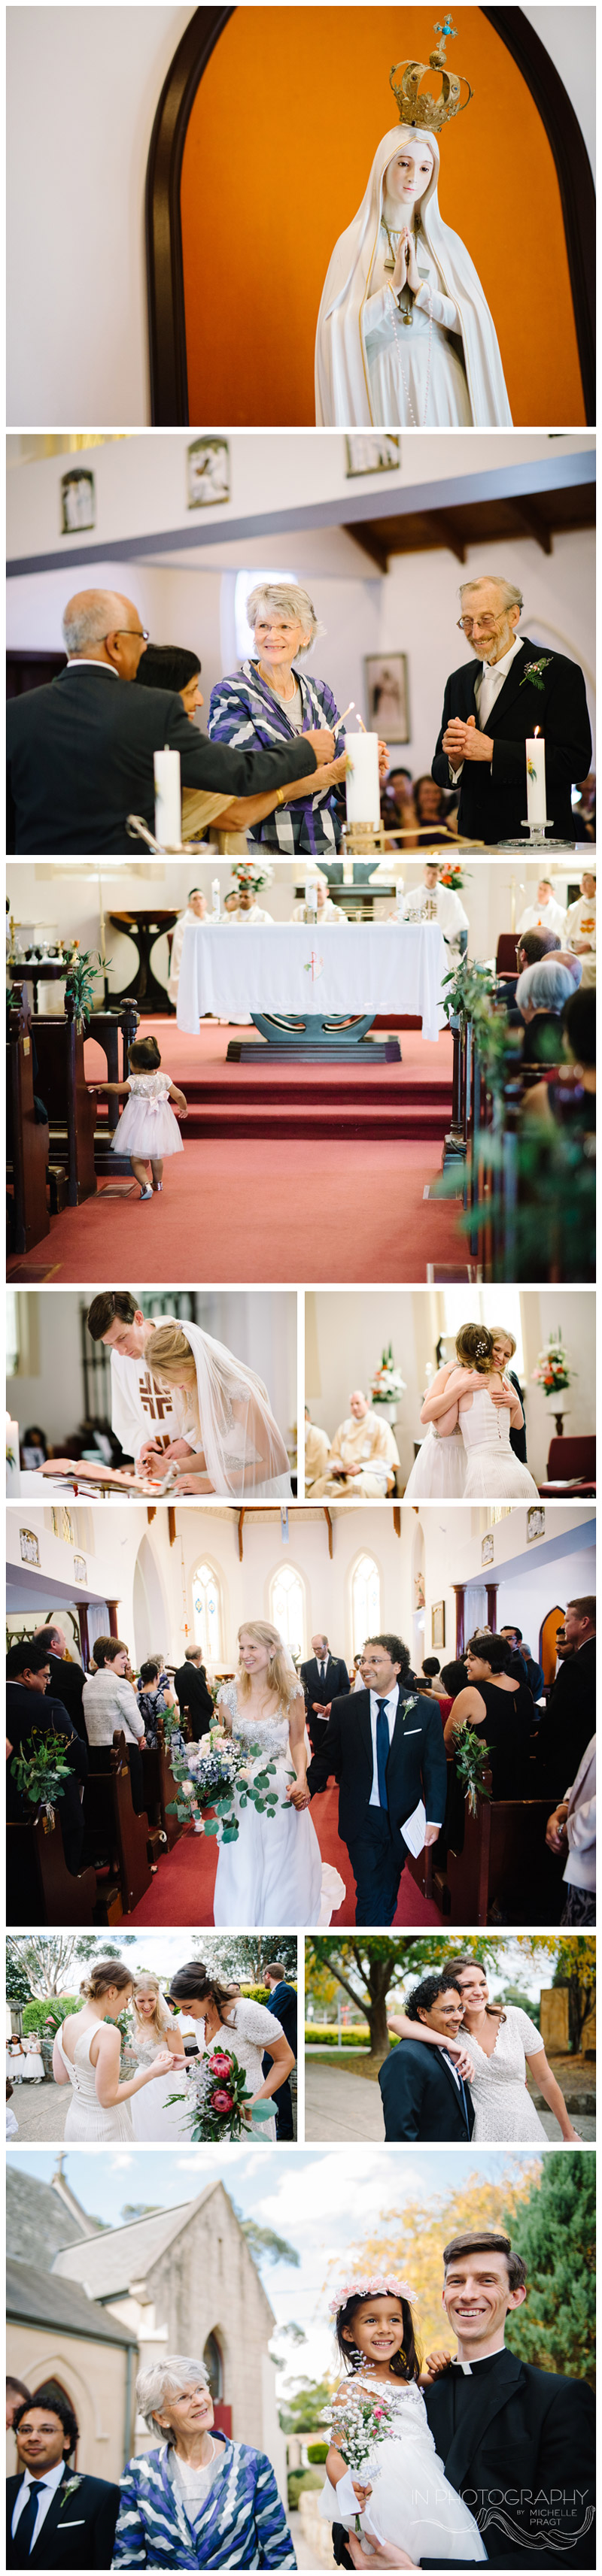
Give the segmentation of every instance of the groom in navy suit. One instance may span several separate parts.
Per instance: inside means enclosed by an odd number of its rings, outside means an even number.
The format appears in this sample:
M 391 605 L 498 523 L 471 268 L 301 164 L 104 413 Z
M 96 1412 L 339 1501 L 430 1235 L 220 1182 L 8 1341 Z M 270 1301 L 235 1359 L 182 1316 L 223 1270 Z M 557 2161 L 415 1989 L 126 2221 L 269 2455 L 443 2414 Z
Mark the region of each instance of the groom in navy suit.
M 405 2000 L 404 2011 L 411 2022 L 428 2026 L 435 2042 L 404 2039 L 391 2051 L 378 2072 L 387 2140 L 463 2141 L 466 2145 L 472 2136 L 475 2116 L 469 2084 L 449 2050 L 449 2040 L 457 2041 L 464 2012 L 461 1994 L 444 1970 L 427 1975 Z
M 447 1766 L 439 1704 L 410 1690 L 410 1654 L 400 1639 L 388 1634 L 367 1640 L 361 1661 L 368 1688 L 333 1700 L 329 1722 L 306 1774 L 310 1797 L 324 1789 L 333 1774 L 339 1783 L 339 1832 L 349 1851 L 357 1888 L 356 1924 L 389 1925 L 395 1916 L 401 1875 L 408 1849 L 402 1831 L 422 1799 L 426 1814 L 425 1841 L 436 1841 L 446 1809 Z
M 518 588 L 502 580 L 484 577 L 461 586 L 461 629 L 478 664 L 464 662 L 446 682 L 442 722 L 431 773 L 445 791 L 459 783 L 458 829 L 462 836 L 491 844 L 526 836 L 526 742 L 539 730 L 545 742 L 547 808 L 558 840 L 574 841 L 570 787 L 588 775 L 591 753 L 591 734 L 583 674 L 578 664 L 517 634 L 523 599 Z

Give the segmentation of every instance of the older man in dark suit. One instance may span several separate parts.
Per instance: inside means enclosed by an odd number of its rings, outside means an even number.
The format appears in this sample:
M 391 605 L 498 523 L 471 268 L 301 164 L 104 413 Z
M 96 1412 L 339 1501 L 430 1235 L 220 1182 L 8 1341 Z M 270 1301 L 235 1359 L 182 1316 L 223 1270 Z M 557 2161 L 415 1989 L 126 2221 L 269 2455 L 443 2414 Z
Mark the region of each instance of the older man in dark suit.
M 85 2570 L 111 2567 L 120 2493 L 118 2485 L 70 2470 L 70 2459 L 78 2440 L 78 2425 L 73 2411 L 59 2386 L 50 2381 L 15 2411 L 14 2421 L 19 2471 L 7 2480 L 7 2568 Z
M 446 1808 L 447 1768 L 439 1705 L 411 1690 L 409 1652 L 401 1640 L 389 1634 L 367 1640 L 361 1661 L 368 1688 L 334 1700 L 323 1742 L 308 1767 L 307 1786 L 310 1797 L 325 1788 L 331 1774 L 339 1781 L 339 1832 L 348 1849 L 357 1887 L 356 1924 L 387 1925 L 393 1921 L 407 1848 L 402 1829 L 424 1808 L 422 1845 L 437 1840 Z
M 344 1659 L 331 1654 L 327 1637 L 323 1632 L 318 1632 L 311 1638 L 312 1656 L 300 1665 L 300 1677 L 306 1700 L 307 1724 L 313 1754 L 318 1751 L 329 1715 L 332 1700 L 349 1691 L 349 1674 Z
M 276 749 L 236 749 L 210 741 L 189 722 L 178 695 L 166 690 L 130 688 L 148 638 L 134 604 L 120 594 L 88 590 L 71 599 L 62 622 L 68 665 L 52 682 L 9 703 L 7 710 L 8 799 L 7 846 L 17 853 L 133 853 L 125 823 L 133 811 L 154 831 L 154 753 L 165 747 L 179 752 L 182 786 L 223 794 L 220 820 L 242 830 L 271 809 L 279 791 L 300 778 L 311 778 L 319 764 L 334 759 L 334 735 L 328 730 L 307 731 Z
M 591 750 L 591 734 L 583 675 L 578 665 L 556 651 L 544 650 L 517 632 L 522 606 L 521 592 L 513 585 L 497 578 L 483 577 L 460 586 L 461 616 L 458 622 L 479 667 L 468 661 L 455 670 L 446 683 L 442 723 L 432 767 L 432 775 L 444 790 L 459 785 L 458 829 L 462 836 L 492 844 L 526 836 L 526 742 L 539 730 L 545 742 L 547 807 L 558 839 L 573 841 L 571 787 L 588 773 Z

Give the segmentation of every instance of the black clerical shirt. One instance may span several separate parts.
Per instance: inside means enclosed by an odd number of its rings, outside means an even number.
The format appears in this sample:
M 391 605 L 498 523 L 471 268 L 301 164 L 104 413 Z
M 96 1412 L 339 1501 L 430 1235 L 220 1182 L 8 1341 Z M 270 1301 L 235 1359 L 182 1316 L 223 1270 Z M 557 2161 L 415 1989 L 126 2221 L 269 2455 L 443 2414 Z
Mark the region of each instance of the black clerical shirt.
M 505 2355 L 505 2346 L 498 2351 L 478 2358 L 471 2364 L 463 2364 L 455 2359 L 450 2366 L 450 2376 L 452 2395 L 452 2412 L 454 2433 L 461 2424 L 462 2432 L 467 2432 L 474 2415 L 475 2431 L 480 2427 L 480 2401 L 479 2386 L 483 2378 L 493 2373 Z

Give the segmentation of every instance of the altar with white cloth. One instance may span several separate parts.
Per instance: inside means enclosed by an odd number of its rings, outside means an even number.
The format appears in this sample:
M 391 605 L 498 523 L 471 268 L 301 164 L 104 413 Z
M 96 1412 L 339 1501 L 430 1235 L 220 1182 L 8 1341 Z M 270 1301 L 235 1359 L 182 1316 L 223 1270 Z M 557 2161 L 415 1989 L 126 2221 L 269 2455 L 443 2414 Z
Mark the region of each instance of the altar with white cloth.
M 249 1014 L 271 1043 L 286 1044 L 285 1016 L 308 1023 L 307 1037 L 315 1042 L 324 1022 L 358 1016 L 358 1026 L 340 1032 L 340 1042 L 359 1043 L 375 1016 L 388 1012 L 422 1018 L 422 1037 L 435 1044 L 445 1024 L 442 1005 L 442 981 L 449 969 L 449 957 L 438 922 L 388 921 L 384 923 L 293 923 L 246 927 L 236 940 L 229 926 L 215 925 L 208 940 L 202 923 L 189 923 L 184 928 L 177 1007 L 177 1025 L 189 1035 L 197 1035 L 202 1016 L 210 1012 L 233 1021 Z M 299 1048 L 304 1034 L 297 1028 L 289 1037 Z M 331 1033 L 330 1045 L 338 1044 L 336 1026 Z

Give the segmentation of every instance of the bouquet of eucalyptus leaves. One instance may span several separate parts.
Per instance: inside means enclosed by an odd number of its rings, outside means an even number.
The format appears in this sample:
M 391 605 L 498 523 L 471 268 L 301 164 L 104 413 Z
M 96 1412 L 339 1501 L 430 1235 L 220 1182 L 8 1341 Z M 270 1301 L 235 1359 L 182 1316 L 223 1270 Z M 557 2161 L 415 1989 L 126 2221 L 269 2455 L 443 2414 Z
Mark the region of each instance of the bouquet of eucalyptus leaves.
M 477 1731 L 466 1725 L 455 1738 L 454 1755 L 456 1774 L 464 1790 L 469 1812 L 473 1817 L 477 1814 L 478 1800 L 491 1801 L 491 1791 L 485 1786 L 484 1775 L 489 1763 L 490 1749 Z
M 192 1821 L 196 1830 L 227 1844 L 239 1839 L 239 1819 L 235 1805 L 235 1792 L 241 1812 L 250 1801 L 258 1813 L 273 1817 L 280 1800 L 276 1786 L 276 1763 L 263 1755 L 261 1744 L 239 1745 L 224 1731 L 211 1728 L 207 1750 L 187 1747 L 183 1756 L 173 1754 L 171 1767 L 178 1785 L 178 1799 L 169 1803 L 169 1812 L 175 1812 L 179 1822 Z
M 49 1834 L 55 1826 L 55 1803 L 64 1793 L 66 1783 L 72 1776 L 71 1767 L 65 1755 L 67 1739 L 58 1733 L 46 1733 L 38 1739 L 35 1729 L 28 1744 L 23 1746 L 19 1753 L 12 1756 L 11 1771 L 20 1795 L 41 1814 L 44 1833 Z

